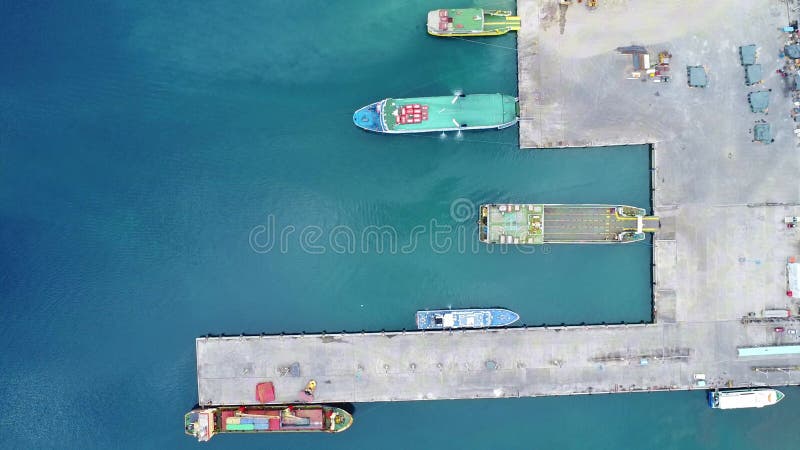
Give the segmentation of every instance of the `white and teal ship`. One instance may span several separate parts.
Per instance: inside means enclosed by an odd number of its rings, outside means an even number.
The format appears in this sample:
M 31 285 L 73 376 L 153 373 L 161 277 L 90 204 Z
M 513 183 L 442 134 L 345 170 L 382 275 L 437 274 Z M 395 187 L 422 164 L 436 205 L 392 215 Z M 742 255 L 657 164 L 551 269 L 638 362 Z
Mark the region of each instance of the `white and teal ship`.
M 783 399 L 786 396 L 781 392 L 775 389 L 767 388 L 747 388 L 743 389 L 738 389 L 719 391 L 712 391 L 708 392 L 708 402 L 710 407 L 716 409 L 726 409 L 759 408 L 774 405 Z
M 507 326 L 519 320 L 519 315 L 512 311 L 500 308 L 493 308 L 489 309 L 473 309 L 443 310 L 417 311 L 416 315 L 417 329 L 426 330 L 472 328 L 479 328 L 502 327 Z
M 498 94 L 473 94 L 467 95 L 460 94 L 450 97 L 389 98 L 364 106 L 353 114 L 353 122 L 358 127 L 371 132 L 395 134 L 507 128 L 517 123 L 519 114 L 518 100 L 513 96 Z

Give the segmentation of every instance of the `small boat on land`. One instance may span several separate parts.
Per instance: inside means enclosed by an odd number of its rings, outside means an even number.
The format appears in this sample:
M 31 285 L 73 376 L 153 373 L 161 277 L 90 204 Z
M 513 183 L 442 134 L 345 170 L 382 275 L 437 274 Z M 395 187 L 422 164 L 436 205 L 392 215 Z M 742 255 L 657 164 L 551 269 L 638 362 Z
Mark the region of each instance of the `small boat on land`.
M 708 391 L 708 402 L 710 407 L 716 409 L 760 408 L 766 406 L 770 406 L 775 404 L 782 400 L 785 396 L 782 392 L 769 388 L 748 388 L 744 389 L 739 389 L 719 391 Z
M 356 125 L 364 130 L 381 133 L 394 134 L 449 131 L 484 129 L 504 129 L 518 122 L 519 108 L 517 97 L 500 94 L 459 94 L 452 97 L 389 98 L 370 104 L 359 109 L 354 113 L 353 120 Z
M 261 433 L 284 432 L 318 432 L 337 433 L 348 429 L 353 423 L 353 415 L 338 407 L 322 405 L 299 404 L 290 405 L 220 406 L 194 409 L 185 415 L 185 433 L 194 436 L 201 442 L 207 441 L 216 434 L 227 433 Z
M 427 29 L 429 34 L 442 37 L 457 36 L 494 36 L 506 34 L 510 31 L 519 31 L 521 24 L 520 18 L 508 10 L 492 10 L 477 8 L 467 8 L 465 9 L 441 9 L 430 11 L 427 18 Z
M 416 314 L 417 329 L 426 330 L 447 329 L 470 328 L 479 328 L 502 327 L 507 326 L 519 320 L 519 315 L 512 311 L 500 308 L 495 308 L 491 309 L 470 309 L 418 311 Z

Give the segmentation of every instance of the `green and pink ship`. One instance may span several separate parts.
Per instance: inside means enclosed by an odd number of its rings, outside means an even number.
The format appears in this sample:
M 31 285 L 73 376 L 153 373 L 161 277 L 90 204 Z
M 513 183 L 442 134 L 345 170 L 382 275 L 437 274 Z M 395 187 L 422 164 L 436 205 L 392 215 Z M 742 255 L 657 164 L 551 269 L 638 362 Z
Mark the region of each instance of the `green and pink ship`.
M 450 97 L 389 98 L 364 106 L 355 112 L 353 118 L 355 125 L 367 131 L 392 134 L 452 131 L 487 129 L 501 129 L 509 127 L 517 123 L 519 115 L 518 99 L 512 96 L 500 94 L 476 94 L 466 95 L 460 94 Z
M 513 15 L 511 11 L 503 10 L 491 10 L 479 8 L 466 8 L 464 9 L 441 9 L 430 11 L 427 18 L 427 29 L 429 34 L 437 36 L 449 37 L 466 36 L 494 36 L 506 34 L 510 31 L 518 31 L 522 25 L 520 17 Z
M 311 404 L 273 405 L 264 404 L 247 406 L 216 406 L 204 408 L 199 407 L 186 414 L 184 419 L 185 433 L 195 437 L 201 442 L 207 441 L 217 434 L 237 434 L 299 432 L 313 432 L 338 433 L 346 430 L 353 424 L 353 418 L 350 413 L 339 407 Z

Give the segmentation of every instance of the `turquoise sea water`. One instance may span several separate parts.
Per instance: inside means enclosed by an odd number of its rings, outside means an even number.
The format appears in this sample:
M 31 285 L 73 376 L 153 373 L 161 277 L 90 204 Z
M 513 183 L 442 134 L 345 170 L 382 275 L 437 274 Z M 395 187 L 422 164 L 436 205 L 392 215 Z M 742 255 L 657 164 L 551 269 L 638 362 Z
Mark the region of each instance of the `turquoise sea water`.
M 182 431 L 182 414 L 197 401 L 193 338 L 207 333 L 411 329 L 417 308 L 503 305 L 520 313 L 525 324 L 638 321 L 650 318 L 650 246 L 552 246 L 528 255 L 513 249 L 504 254 L 474 244 L 474 205 L 492 201 L 649 204 L 649 161 L 645 147 L 534 151 L 517 149 L 517 129 L 444 136 L 381 136 L 364 133 L 350 123 L 353 109 L 386 96 L 447 95 L 455 91 L 516 93 L 516 60 L 514 35 L 474 43 L 428 37 L 423 30 L 425 10 L 465 4 L 450 1 L 318 2 L 7 2 L 0 5 L 0 61 L 0 299 L 0 331 L 5 349 L 0 355 L 0 448 L 197 448 Z M 357 405 L 357 426 L 340 436 L 219 436 L 207 448 L 648 448 L 793 448 L 800 390 L 789 387 L 787 401 L 763 411 L 710 412 L 701 392 L 560 398 Z M 385 232 L 382 252 L 371 233 L 376 227 Z

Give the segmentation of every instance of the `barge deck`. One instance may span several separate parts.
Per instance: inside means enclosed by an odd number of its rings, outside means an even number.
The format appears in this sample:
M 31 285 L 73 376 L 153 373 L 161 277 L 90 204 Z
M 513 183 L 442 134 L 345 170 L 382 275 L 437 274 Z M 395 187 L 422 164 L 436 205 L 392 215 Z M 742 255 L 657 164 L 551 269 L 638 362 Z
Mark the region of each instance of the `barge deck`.
M 645 210 L 628 206 L 598 205 L 519 204 L 489 204 L 481 206 L 480 225 L 480 240 L 485 243 L 502 244 L 599 243 L 625 243 L 643 240 L 646 232 L 654 232 L 658 227 L 658 218 L 645 216 Z

